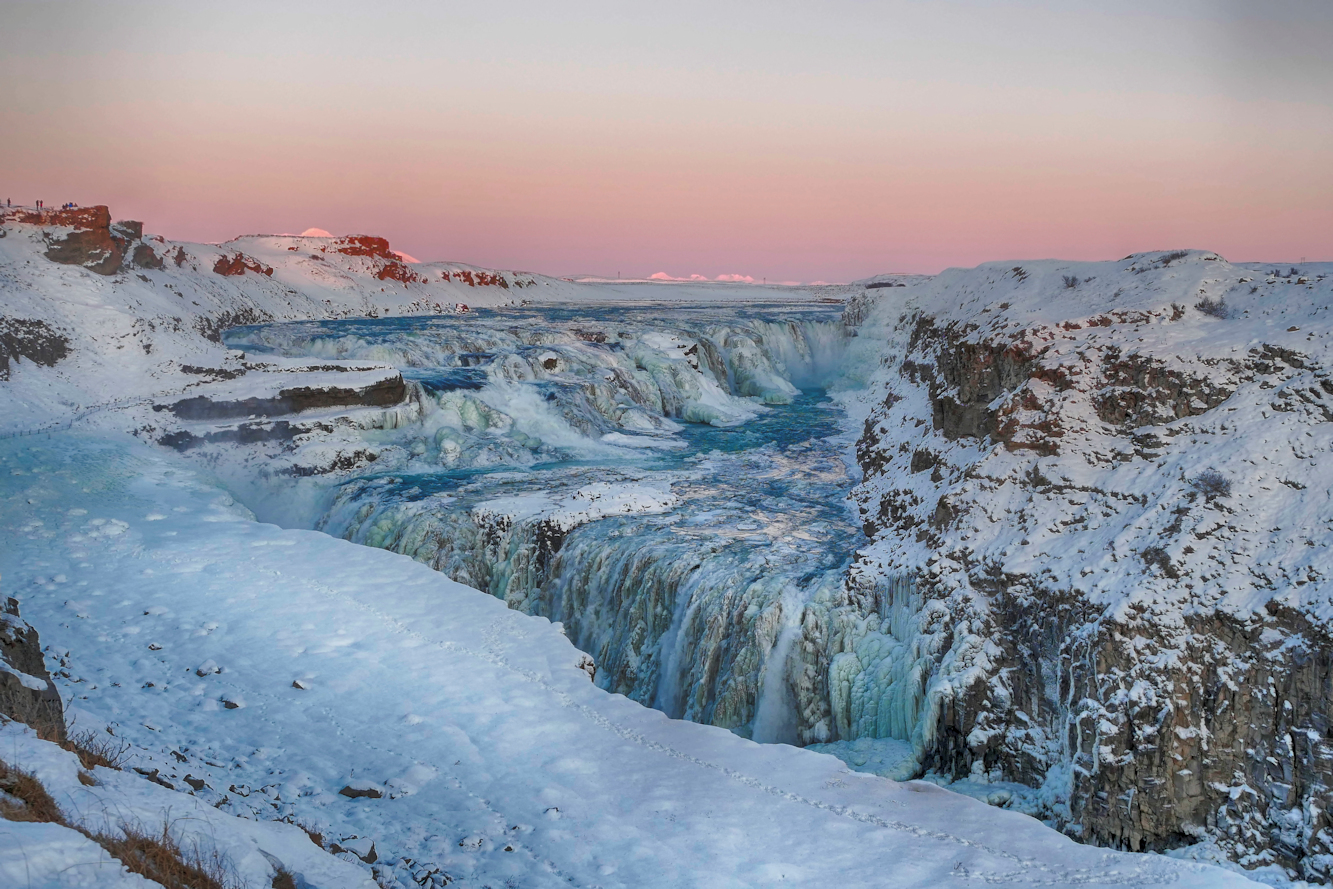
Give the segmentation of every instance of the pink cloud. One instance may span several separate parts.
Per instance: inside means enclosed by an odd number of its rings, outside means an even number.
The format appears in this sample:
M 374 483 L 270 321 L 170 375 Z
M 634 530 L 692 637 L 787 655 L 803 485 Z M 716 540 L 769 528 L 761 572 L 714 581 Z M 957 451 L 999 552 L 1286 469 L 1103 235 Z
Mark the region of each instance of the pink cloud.
M 301 236 L 306 237 L 333 237 L 328 231 L 318 228 L 310 228 L 301 233 Z
M 714 280 L 721 282 L 744 283 L 754 283 L 754 279 L 752 276 L 736 274 L 723 274 L 717 276 Z
M 709 279 L 705 276 L 697 274 L 692 274 L 687 277 L 676 277 L 664 272 L 657 272 L 649 276 L 649 280 L 678 282 L 695 281 L 708 281 Z

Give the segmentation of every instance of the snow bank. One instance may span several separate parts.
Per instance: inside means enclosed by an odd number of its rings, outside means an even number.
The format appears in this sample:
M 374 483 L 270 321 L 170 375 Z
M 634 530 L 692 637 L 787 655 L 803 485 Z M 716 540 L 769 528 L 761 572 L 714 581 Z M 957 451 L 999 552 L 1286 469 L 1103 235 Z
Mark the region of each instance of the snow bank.
M 0 445 L 0 519 L 19 532 L 0 555 L 2 574 L 62 662 L 62 687 L 87 723 L 105 722 L 140 749 L 134 765 L 185 788 L 216 811 L 309 821 L 335 840 L 372 839 L 380 873 L 405 885 L 426 862 L 461 880 L 539 886 L 737 886 L 777 884 L 967 885 L 998 878 L 1015 885 L 1240 886 L 1246 881 L 1212 868 L 1080 846 L 1033 821 L 926 785 L 899 784 L 848 771 L 838 760 L 782 745 L 756 745 L 721 729 L 680 722 L 594 687 L 580 666 L 581 654 L 546 620 L 524 616 L 409 559 L 313 533 L 255 523 L 209 480 L 174 457 L 122 442 L 61 436 L 34 450 L 14 441 Z M 382 797 L 352 799 L 338 792 L 354 781 L 371 781 L 390 791 Z M 40 771 L 73 794 L 64 766 L 54 760 Z M 212 659 L 220 671 L 200 677 L 195 668 Z

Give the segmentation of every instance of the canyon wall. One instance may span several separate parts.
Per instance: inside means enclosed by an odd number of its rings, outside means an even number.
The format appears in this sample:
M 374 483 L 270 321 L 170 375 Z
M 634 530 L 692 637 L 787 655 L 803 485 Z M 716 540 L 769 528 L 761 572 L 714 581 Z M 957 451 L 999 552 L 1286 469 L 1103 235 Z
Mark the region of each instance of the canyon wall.
M 1275 863 L 1306 879 L 1328 879 L 1333 653 L 1329 632 L 1333 384 L 1326 308 L 1333 299 L 1333 268 L 1234 267 L 1213 253 L 1133 255 L 1118 263 L 1032 263 L 946 272 L 928 285 L 878 293 L 860 335 L 891 343 L 863 401 L 867 411 L 856 455 L 866 477 L 854 494 L 870 541 L 835 599 L 805 614 L 802 658 L 790 670 L 801 701 L 804 741 L 887 736 L 913 740 L 921 769 L 955 780 L 1027 786 L 1013 801 L 1087 841 L 1129 849 L 1166 849 L 1208 838 L 1247 867 Z

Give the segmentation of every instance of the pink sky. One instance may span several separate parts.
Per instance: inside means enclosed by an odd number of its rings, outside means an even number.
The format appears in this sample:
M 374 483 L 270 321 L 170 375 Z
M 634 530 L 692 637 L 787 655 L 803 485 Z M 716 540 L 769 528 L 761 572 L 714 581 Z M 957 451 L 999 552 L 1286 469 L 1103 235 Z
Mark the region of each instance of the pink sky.
M 0 70 L 6 134 L 0 198 L 103 204 L 171 238 L 214 241 L 243 233 L 321 230 L 380 234 L 412 256 L 565 274 L 747 276 L 777 280 L 847 280 L 885 271 L 934 272 L 946 266 L 1035 257 L 1116 258 L 1141 249 L 1211 248 L 1234 260 L 1333 259 L 1333 76 L 1327 56 L 1310 50 L 1333 36 L 1329 6 L 1300 0 L 1274 3 L 1261 18 L 1243 18 L 1243 4 L 1185 2 L 1168 18 L 1149 3 L 902 3 L 832 3 L 815 10 L 744 4 L 643 10 L 615 4 L 426 4 L 282 6 L 231 3 L 225 16 L 201 5 L 8 3 L 0 6 L 0 29 L 9 35 Z

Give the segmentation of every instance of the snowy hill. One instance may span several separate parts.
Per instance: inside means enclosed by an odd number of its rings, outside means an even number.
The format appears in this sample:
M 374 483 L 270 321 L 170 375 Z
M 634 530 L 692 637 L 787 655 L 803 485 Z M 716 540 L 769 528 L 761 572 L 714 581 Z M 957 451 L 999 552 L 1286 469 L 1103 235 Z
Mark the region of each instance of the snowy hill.
M 1162 848 L 1206 836 L 1249 866 L 1275 861 L 1322 880 L 1330 869 L 1330 637 L 1333 509 L 1329 497 L 1333 421 L 1333 265 L 1236 266 L 1207 251 L 1138 254 L 1115 263 L 1024 262 L 950 271 L 913 288 L 881 290 L 857 341 L 886 355 L 860 403 L 866 422 L 856 451 L 866 477 L 855 495 L 872 544 L 864 550 L 845 598 L 806 631 L 822 651 L 839 651 L 828 668 L 841 684 L 826 710 L 812 702 L 811 738 L 875 736 L 892 722 L 914 743 L 921 765 L 953 780 L 1018 788 L 1032 811 L 1068 824 L 1089 840 L 1132 848 Z
M 258 522 L 231 497 L 278 477 L 354 472 L 380 457 L 368 436 L 419 420 L 422 390 L 380 358 L 297 359 L 225 348 L 219 331 L 241 323 L 426 314 L 527 300 L 620 301 L 650 289 L 653 299 L 717 300 L 719 285 L 592 285 L 446 263 L 409 263 L 377 237 L 246 236 L 219 246 L 169 243 L 97 208 L 61 213 L 7 212 L 0 222 L 1 514 L 13 544 L 0 552 L 1 575 L 62 664 L 58 683 L 88 725 L 110 724 L 146 773 L 226 814 L 317 823 L 342 861 L 388 884 L 645 886 L 852 885 L 1245 885 L 1243 878 L 1205 866 L 1075 844 L 1035 820 L 932 787 L 852 772 L 840 760 L 665 717 L 588 682 L 594 667 L 554 623 L 522 614 L 403 556 Z M 866 478 L 857 493 L 870 541 L 846 585 L 804 608 L 791 664 L 802 742 L 911 744 L 907 766 L 1122 847 L 1160 849 L 1211 837 L 1250 866 L 1274 862 L 1322 874 L 1325 779 L 1322 621 L 1320 537 L 1284 549 L 1284 534 L 1325 519 L 1317 475 L 1323 268 L 1272 278 L 1196 252 L 1106 264 L 1033 263 L 948 272 L 934 280 L 891 275 L 829 293 L 744 287 L 745 300 L 854 297 L 846 315 L 859 328 L 848 364 L 870 388 L 841 396 L 867 430 L 856 450 Z M 642 359 L 689 363 L 689 349 L 673 340 Z M 44 768 L 48 752 L 12 741 L 7 754 Z M 1198 478 L 1211 467 L 1232 483 L 1227 496 Z M 278 459 L 261 445 L 278 439 L 300 447 Z
M 453 263 L 407 264 L 382 239 L 366 236 L 331 237 L 249 236 L 220 245 L 183 244 L 143 234 L 140 222 L 113 223 L 106 207 L 62 211 L 9 210 L 0 215 L 0 291 L 5 296 L 0 324 L 0 377 L 7 379 L 4 428 L 25 428 L 127 397 L 182 391 L 189 381 L 180 368 L 243 370 L 220 344 L 219 331 L 238 324 L 287 319 L 358 317 L 451 312 L 461 305 L 505 305 L 532 298 L 571 297 L 576 287 L 558 279 L 515 272 L 486 270 Z M 31 373 L 42 365 L 53 367 L 53 373 Z
M 848 771 L 839 760 L 786 746 L 753 744 L 723 729 L 675 720 L 594 687 L 576 650 L 557 625 L 518 612 L 405 557 L 310 532 L 257 523 L 212 482 L 172 453 L 138 444 L 67 435 L 30 449 L 19 439 L 0 443 L 0 519 L 15 541 L 0 554 L 0 569 L 49 643 L 80 723 L 97 727 L 96 711 L 134 748 L 131 765 L 188 794 L 174 811 L 186 812 L 199 801 L 225 814 L 307 824 L 347 851 L 338 855 L 351 864 L 371 859 L 382 886 L 443 885 L 432 871 L 460 885 L 585 886 L 969 886 L 990 880 L 1018 886 L 1079 885 L 1217 887 L 1248 885 L 1240 876 L 1155 856 L 1133 856 L 1075 843 L 1036 821 L 920 783 L 901 784 Z M 73 768 L 49 761 L 56 755 L 0 736 L 0 759 L 16 756 L 79 804 L 82 791 Z M 126 782 L 106 779 L 103 795 Z

